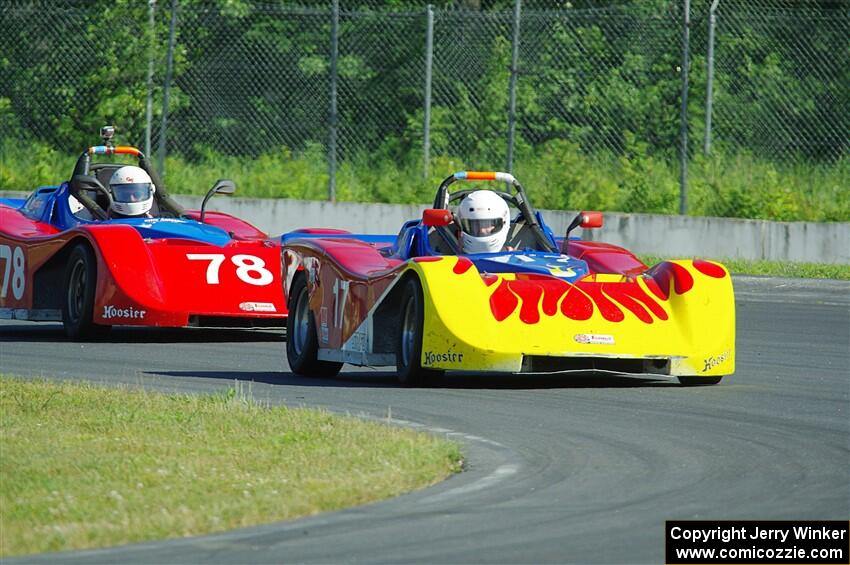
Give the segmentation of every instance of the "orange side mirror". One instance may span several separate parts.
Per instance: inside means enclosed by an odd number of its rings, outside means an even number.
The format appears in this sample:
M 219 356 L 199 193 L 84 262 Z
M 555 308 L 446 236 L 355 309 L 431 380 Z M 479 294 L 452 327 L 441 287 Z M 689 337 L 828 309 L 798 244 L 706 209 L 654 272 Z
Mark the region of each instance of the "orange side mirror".
M 423 211 L 422 222 L 425 226 L 431 227 L 446 226 L 452 222 L 452 214 L 450 210 L 444 209 L 427 209 Z
M 601 228 L 603 225 L 603 216 L 602 212 L 594 211 L 581 211 L 581 220 L 580 227 L 584 229 L 595 228 Z

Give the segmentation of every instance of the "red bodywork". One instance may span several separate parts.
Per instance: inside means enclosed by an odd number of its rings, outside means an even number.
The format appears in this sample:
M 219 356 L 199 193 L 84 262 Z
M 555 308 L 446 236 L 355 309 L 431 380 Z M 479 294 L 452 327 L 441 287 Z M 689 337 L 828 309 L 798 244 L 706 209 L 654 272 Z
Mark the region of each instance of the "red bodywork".
M 222 246 L 182 238 L 144 239 L 136 229 L 128 225 L 92 223 L 61 231 L 49 224 L 32 220 L 16 209 L 0 205 L 0 317 L 48 321 L 62 319 L 62 302 L 66 300 L 65 267 L 70 250 L 78 243 L 87 243 L 93 251 L 97 262 L 97 282 L 92 322 L 103 325 L 184 326 L 190 325 L 249 326 L 283 325 L 287 312 L 281 284 L 280 243 L 246 222 L 225 214 L 208 212 L 205 223 L 219 227 L 229 233 L 232 239 Z M 199 212 L 189 212 L 190 216 L 197 217 Z

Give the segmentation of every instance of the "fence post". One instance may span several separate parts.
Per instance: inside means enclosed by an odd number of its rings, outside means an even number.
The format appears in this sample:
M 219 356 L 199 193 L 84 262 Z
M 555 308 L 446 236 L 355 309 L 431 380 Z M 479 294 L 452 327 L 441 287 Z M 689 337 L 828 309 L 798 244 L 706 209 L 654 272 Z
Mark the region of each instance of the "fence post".
M 335 202 L 336 198 L 337 131 L 338 123 L 337 100 L 337 78 L 338 40 L 339 14 L 339 0 L 333 0 L 332 9 L 330 78 L 329 143 L 328 149 L 329 171 L 329 187 L 328 198 L 329 202 Z
M 433 6 L 428 4 L 426 10 L 426 37 L 425 70 L 424 109 L 423 142 L 424 176 L 427 180 L 429 176 L 430 158 L 430 125 L 432 82 L 433 44 L 433 25 L 434 21 Z
M 683 44 L 682 55 L 682 86 L 681 121 L 681 143 L 680 156 L 681 164 L 680 187 L 680 201 L 679 212 L 682 216 L 687 214 L 688 136 L 687 110 L 688 100 L 689 62 L 689 48 L 690 0 L 683 0 L 684 6 Z
M 714 49 L 716 18 L 716 10 L 720 0 L 714 0 L 710 6 L 710 12 L 708 34 L 707 63 L 706 110 L 705 119 L 704 148 L 704 155 L 708 156 L 711 150 L 712 118 L 713 92 L 714 58 Z
M 520 32 L 520 22 L 521 0 L 515 0 L 514 4 L 513 25 L 512 50 L 511 71 L 509 91 L 508 137 L 507 144 L 507 172 L 512 173 L 512 167 L 514 147 L 515 127 L 516 96 L 518 56 Z
M 158 157 L 159 173 L 163 178 L 166 173 L 165 168 L 167 121 L 170 89 L 173 69 L 173 60 L 177 14 L 177 0 L 172 0 L 171 7 L 171 17 L 169 29 L 169 38 L 167 56 L 167 65 L 163 97 L 163 107 L 160 131 Z
M 149 0 L 149 28 L 150 38 L 148 48 L 148 63 L 147 86 L 146 113 L 145 146 L 144 152 L 146 156 L 151 156 L 151 139 L 152 123 L 153 85 L 154 57 L 155 35 L 155 12 L 156 0 Z

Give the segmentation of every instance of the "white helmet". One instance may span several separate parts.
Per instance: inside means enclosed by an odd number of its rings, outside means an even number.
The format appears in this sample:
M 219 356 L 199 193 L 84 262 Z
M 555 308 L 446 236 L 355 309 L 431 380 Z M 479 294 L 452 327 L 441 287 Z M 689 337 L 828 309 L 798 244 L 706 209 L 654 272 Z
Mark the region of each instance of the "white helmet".
M 497 252 L 501 250 L 506 241 L 510 225 L 509 207 L 501 196 L 489 190 L 478 190 L 465 197 L 460 205 L 457 216 L 462 231 L 461 235 L 462 249 L 464 253 L 478 253 Z
M 115 213 L 125 216 L 140 216 L 145 214 L 152 208 L 155 189 L 149 174 L 138 166 L 123 166 L 115 171 L 110 180 L 109 187 L 113 200 L 111 208 Z

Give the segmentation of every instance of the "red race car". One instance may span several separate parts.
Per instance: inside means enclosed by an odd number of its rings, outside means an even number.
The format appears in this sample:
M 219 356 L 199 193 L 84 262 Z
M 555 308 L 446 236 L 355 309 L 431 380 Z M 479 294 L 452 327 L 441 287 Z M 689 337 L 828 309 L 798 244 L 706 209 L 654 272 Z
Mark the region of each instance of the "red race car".
M 0 318 L 39 321 L 62 321 L 67 335 L 74 339 L 93 339 L 104 336 L 113 325 L 156 326 L 214 326 L 227 327 L 284 326 L 287 312 L 281 284 L 280 243 L 246 222 L 223 213 L 205 212 L 206 202 L 215 194 L 232 194 L 236 188 L 232 181 L 220 180 L 207 193 L 200 211 L 186 211 L 172 199 L 141 151 L 133 147 L 111 145 L 111 129 L 103 128 L 104 144 L 87 148 L 79 158 L 70 180 L 55 186 L 40 186 L 26 199 L 0 199 Z M 93 155 L 127 155 L 138 159 L 135 165 L 90 163 Z

